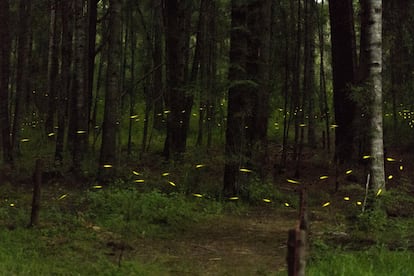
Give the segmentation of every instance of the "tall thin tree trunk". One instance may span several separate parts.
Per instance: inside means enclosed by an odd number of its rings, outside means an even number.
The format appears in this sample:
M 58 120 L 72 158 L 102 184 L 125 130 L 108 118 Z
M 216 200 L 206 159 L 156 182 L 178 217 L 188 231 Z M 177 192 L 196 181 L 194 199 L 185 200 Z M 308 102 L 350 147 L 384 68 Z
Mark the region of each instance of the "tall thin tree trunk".
M 12 156 L 10 134 L 9 100 L 9 88 L 10 66 L 10 53 L 11 49 L 10 32 L 10 20 L 9 16 L 10 12 L 9 7 L 9 0 L 0 0 L 0 36 L 2 42 L 0 46 L 0 116 L 0 122 L 1 134 L 3 157 L 3 162 L 11 164 L 13 159 L 12 160 Z
M 103 180 L 105 176 L 113 176 L 119 159 L 117 145 L 118 145 L 117 140 L 121 121 L 120 106 L 121 95 L 120 90 L 120 82 L 121 78 L 120 73 L 120 64 L 122 47 L 121 36 L 121 30 L 122 26 L 121 19 L 121 14 L 122 0 L 109 0 L 109 14 L 110 18 L 109 25 L 108 61 L 107 78 L 107 86 L 105 96 L 105 101 L 104 118 L 102 136 L 102 141 L 100 157 L 100 170 L 99 177 Z M 113 165 L 112 169 L 105 168 L 104 165 Z
M 367 40 L 367 48 L 364 50 L 367 52 L 368 62 L 368 76 L 367 80 L 369 97 L 370 101 L 369 111 L 370 122 L 369 141 L 371 161 L 370 168 L 372 189 L 376 194 L 379 189 L 385 190 L 384 158 L 383 135 L 383 115 L 382 108 L 383 104 L 382 95 L 382 79 L 381 75 L 382 69 L 382 0 L 364 0 L 363 4 L 368 15 L 368 24 L 361 28 L 366 28 Z
M 20 136 L 21 127 L 23 116 L 26 111 L 22 109 L 24 104 L 24 100 L 27 96 L 29 87 L 28 88 L 29 63 L 30 41 L 29 24 L 30 26 L 30 10 L 31 8 L 30 1 L 20 0 L 19 5 L 19 23 L 18 42 L 17 57 L 16 80 L 16 93 L 14 111 L 14 115 L 12 133 L 12 143 L 13 159 L 16 159 L 19 154 Z
M 74 67 L 75 75 L 74 73 L 73 97 L 70 110 L 71 110 L 71 114 L 72 128 L 69 129 L 69 132 L 73 131 L 73 133 L 69 133 L 69 137 L 73 136 L 73 168 L 75 173 L 80 174 L 82 173 L 82 163 L 88 150 L 88 139 L 89 135 L 88 130 L 88 120 L 89 116 L 88 105 L 87 87 L 85 81 L 87 66 L 85 58 L 87 52 L 86 49 L 85 21 L 84 0 L 75 0 L 75 26 Z

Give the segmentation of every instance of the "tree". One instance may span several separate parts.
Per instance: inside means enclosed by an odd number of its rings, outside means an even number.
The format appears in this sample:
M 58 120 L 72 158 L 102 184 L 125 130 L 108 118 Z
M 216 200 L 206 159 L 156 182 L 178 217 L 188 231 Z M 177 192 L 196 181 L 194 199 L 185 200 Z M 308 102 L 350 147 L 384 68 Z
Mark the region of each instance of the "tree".
M 121 14 L 122 0 L 109 0 L 109 29 L 108 52 L 107 85 L 105 97 L 104 117 L 102 135 L 102 142 L 100 156 L 100 178 L 111 174 L 114 169 L 107 169 L 105 165 L 117 166 L 118 162 L 117 138 L 119 130 L 121 118 L 120 113 L 120 102 L 121 98 L 120 87 L 120 64 L 122 47 L 121 40 L 121 30 L 122 26 L 121 19 Z
M 185 151 L 191 111 L 193 103 L 193 96 L 186 91 L 185 86 L 187 82 L 187 72 L 189 44 L 189 25 L 188 23 L 191 18 L 191 14 L 186 1 L 169 0 L 164 2 L 165 8 L 164 13 L 166 33 L 166 47 L 167 69 L 166 79 L 168 84 L 166 90 L 165 102 L 168 113 L 167 124 L 167 134 L 164 149 L 164 154 L 167 158 L 178 159 Z
M 248 4 L 233 0 L 231 14 L 230 63 L 228 77 L 230 84 L 228 92 L 228 105 L 225 149 L 226 161 L 224 175 L 224 184 L 223 191 L 225 196 L 233 196 L 241 193 L 246 187 L 242 187 L 239 171 L 243 166 L 252 166 L 252 154 L 255 148 L 260 152 L 265 146 L 267 131 L 269 91 L 268 83 L 269 79 L 269 55 L 270 1 L 252 1 Z
M 356 110 L 356 103 L 351 96 L 352 91 L 351 87 L 354 81 L 356 65 L 356 55 L 354 45 L 353 13 L 352 0 L 336 1 L 331 0 L 329 3 L 329 8 L 331 31 L 332 65 L 334 100 L 335 122 L 338 126 L 335 131 L 335 158 L 339 163 L 350 162 L 354 157 L 354 144 L 355 130 L 354 122 Z
M 0 122 L 1 134 L 3 157 L 3 162 L 8 163 L 12 163 L 12 158 L 10 134 L 9 102 L 9 88 L 10 66 L 10 58 L 11 44 L 10 31 L 9 27 L 10 25 L 9 4 L 9 0 L 0 0 L 0 35 L 2 42 L 0 48 Z
M 17 57 L 16 80 L 16 93 L 14 109 L 14 117 L 12 131 L 12 145 L 13 157 L 15 160 L 19 153 L 20 138 L 20 134 L 23 116 L 26 110 L 23 110 L 24 100 L 27 96 L 29 87 L 29 71 L 30 39 L 29 24 L 30 26 L 30 15 L 31 1 L 20 0 L 19 4 L 19 22 L 17 44 Z
M 57 92 L 57 125 L 58 127 L 56 137 L 55 162 L 59 165 L 62 165 L 63 158 L 65 131 L 67 123 L 68 97 L 71 85 L 71 69 L 73 53 L 72 48 L 73 30 L 72 26 L 73 18 L 73 4 L 68 1 L 62 1 L 60 9 L 61 21 L 62 22 L 61 26 L 62 40 L 61 45 L 60 84 L 60 88 Z
M 73 168 L 76 173 L 81 173 L 81 165 L 88 148 L 88 124 L 89 112 L 88 107 L 87 84 L 85 80 L 87 69 L 86 58 L 86 35 L 85 24 L 86 20 L 84 6 L 84 0 L 76 0 L 74 3 L 75 21 L 74 60 L 74 81 L 72 89 L 73 94 L 71 102 L 70 113 L 69 137 L 72 143 L 73 151 L 72 150 L 73 164 Z
M 380 189 L 385 190 L 384 158 L 383 135 L 383 115 L 382 108 L 383 104 L 382 95 L 382 79 L 381 75 L 382 69 L 382 0 L 364 0 L 360 2 L 367 13 L 367 24 L 360 27 L 365 28 L 367 36 L 366 39 L 367 66 L 368 72 L 366 82 L 367 91 L 369 102 L 369 110 L 368 114 L 370 123 L 369 132 L 370 168 L 370 182 L 372 190 L 376 193 Z

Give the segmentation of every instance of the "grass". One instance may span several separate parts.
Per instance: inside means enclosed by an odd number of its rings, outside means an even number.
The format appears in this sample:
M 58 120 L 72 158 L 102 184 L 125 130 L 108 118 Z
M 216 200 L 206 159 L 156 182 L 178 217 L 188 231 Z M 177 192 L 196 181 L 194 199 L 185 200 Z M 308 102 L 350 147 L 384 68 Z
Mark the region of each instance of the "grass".
M 349 275 L 374 276 L 380 275 L 389 276 L 393 275 L 397 276 L 402 275 L 412 275 L 414 268 L 414 253 L 411 251 L 393 251 L 380 247 L 381 248 L 374 247 L 364 251 L 349 252 L 341 250 L 329 250 L 319 253 L 323 256 L 319 259 L 311 262 L 308 265 L 307 275 L 324 276 L 345 276 Z

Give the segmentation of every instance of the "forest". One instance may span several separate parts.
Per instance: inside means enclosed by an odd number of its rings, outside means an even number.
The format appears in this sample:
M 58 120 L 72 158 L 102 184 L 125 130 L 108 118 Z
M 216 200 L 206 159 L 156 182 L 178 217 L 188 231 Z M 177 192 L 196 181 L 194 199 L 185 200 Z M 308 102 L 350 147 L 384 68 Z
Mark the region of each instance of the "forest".
M 414 148 L 414 16 L 414 2 L 401 0 L 151 0 L 0 0 L 0 274 L 17 275 L 412 275 L 414 271 Z

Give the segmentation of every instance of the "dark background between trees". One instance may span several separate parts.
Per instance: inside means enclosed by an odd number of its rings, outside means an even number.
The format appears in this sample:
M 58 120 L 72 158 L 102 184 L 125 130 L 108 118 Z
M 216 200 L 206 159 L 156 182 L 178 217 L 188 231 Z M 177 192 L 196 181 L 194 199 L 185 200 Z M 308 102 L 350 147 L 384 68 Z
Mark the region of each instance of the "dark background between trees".
M 262 180 L 273 174 L 284 173 L 290 163 L 295 178 L 300 178 L 304 153 L 307 148 L 314 153 L 324 152 L 335 165 L 356 164 L 365 154 L 376 160 L 383 152 L 382 148 L 372 149 L 371 144 L 373 133 L 369 126 L 374 116 L 373 106 L 371 41 L 369 11 L 374 1 L 347 1 L 316 2 L 312 0 L 282 1 L 260 0 L 238 1 L 214 0 L 180 1 L 81 0 L 67 1 L 52 0 L 16 1 L 0 0 L 0 34 L 1 40 L 0 71 L 0 113 L 2 166 L 18 172 L 39 157 L 46 160 L 50 170 L 55 170 L 74 179 L 88 178 L 107 183 L 121 177 L 131 165 L 158 159 L 174 164 L 177 170 L 185 170 L 185 161 L 215 155 L 223 166 L 217 181 L 223 181 L 223 196 L 247 196 L 250 174 Z M 384 117 L 385 141 L 386 146 L 409 146 L 412 135 L 411 109 L 413 104 L 413 17 L 414 5 L 408 1 L 384 1 L 382 13 L 382 100 L 383 112 L 374 115 Z M 383 180 L 377 180 L 377 187 L 383 187 Z

